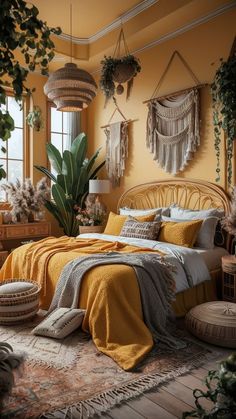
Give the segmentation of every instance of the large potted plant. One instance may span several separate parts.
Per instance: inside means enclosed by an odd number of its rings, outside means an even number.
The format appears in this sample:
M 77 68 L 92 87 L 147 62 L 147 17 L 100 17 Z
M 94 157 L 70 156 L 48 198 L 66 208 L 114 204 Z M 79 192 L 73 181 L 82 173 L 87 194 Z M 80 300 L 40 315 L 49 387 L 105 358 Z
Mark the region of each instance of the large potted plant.
M 1 412 L 1 407 L 3 403 L 4 398 L 10 393 L 14 384 L 14 372 L 20 365 L 23 361 L 24 357 L 21 355 L 14 353 L 12 347 L 8 343 L 4 342 L 0 342 L 0 410 Z
M 232 178 L 232 168 L 233 146 L 233 142 L 236 138 L 236 100 L 235 96 L 236 88 L 236 55 L 234 52 L 226 62 L 221 59 L 221 64 L 216 72 L 214 80 L 211 87 L 213 106 L 213 120 L 215 141 L 214 143 L 217 161 L 217 165 L 216 169 L 217 177 L 216 181 L 220 181 L 220 154 L 221 134 L 223 129 L 226 136 L 226 147 L 227 169 L 227 173 L 228 183 L 231 184 Z
M 34 166 L 49 178 L 52 182 L 52 198 L 46 201 L 45 205 L 48 210 L 57 220 L 59 224 L 63 229 L 65 234 L 69 236 L 75 236 L 79 234 L 79 229 L 80 221 L 76 218 L 77 214 L 77 207 L 84 207 L 85 200 L 89 190 L 89 179 L 96 179 L 98 171 L 105 165 L 105 160 L 94 169 L 94 165 L 98 156 L 100 149 L 98 149 L 90 159 L 86 158 L 87 150 L 87 136 L 82 132 L 73 142 L 69 150 L 65 150 L 62 155 L 53 144 L 46 144 L 48 158 L 55 173 L 55 175 L 46 168 L 42 166 Z
M 0 69 L 0 105 L 5 105 L 6 101 L 6 88 L 10 86 L 13 90 L 13 94 L 16 100 L 20 102 L 22 98 L 23 90 L 28 94 L 32 93 L 25 85 L 29 71 L 32 72 L 38 67 L 43 75 L 48 74 L 48 65 L 54 56 L 54 44 L 51 38 L 51 34 L 57 34 L 61 33 L 60 28 L 51 28 L 38 17 L 39 13 L 37 7 L 23 0 L 5 0 L 0 2 L 0 25 L 1 29 L 0 38 L 0 48 L 1 52 Z M 6 141 L 11 137 L 11 133 L 14 129 L 14 121 L 8 112 L 0 109 L 0 139 Z M 2 165 L 0 165 L 0 179 L 6 176 L 5 172 Z M 20 54 L 21 62 L 18 59 Z M 17 58 L 15 55 L 17 50 Z M 4 146 L 2 150 L 4 153 Z
M 206 391 L 202 391 L 201 389 L 195 389 L 193 393 L 195 400 L 196 409 L 192 411 L 183 413 L 183 419 L 188 418 L 215 419 L 232 419 L 236 417 L 236 353 L 232 354 L 225 360 L 220 363 L 219 370 L 209 371 L 205 381 L 206 387 Z M 212 408 L 206 410 L 202 403 L 203 399 L 206 399 L 212 402 Z

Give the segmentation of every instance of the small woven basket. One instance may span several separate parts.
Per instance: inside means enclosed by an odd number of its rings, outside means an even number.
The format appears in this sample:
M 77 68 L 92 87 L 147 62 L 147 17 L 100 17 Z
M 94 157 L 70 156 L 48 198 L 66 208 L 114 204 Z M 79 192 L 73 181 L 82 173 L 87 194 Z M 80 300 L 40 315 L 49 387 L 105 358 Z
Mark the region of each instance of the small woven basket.
M 37 312 L 39 308 L 39 300 L 41 288 L 35 281 L 24 279 L 13 279 L 2 282 L 0 285 L 0 324 L 5 325 L 16 324 L 32 318 Z

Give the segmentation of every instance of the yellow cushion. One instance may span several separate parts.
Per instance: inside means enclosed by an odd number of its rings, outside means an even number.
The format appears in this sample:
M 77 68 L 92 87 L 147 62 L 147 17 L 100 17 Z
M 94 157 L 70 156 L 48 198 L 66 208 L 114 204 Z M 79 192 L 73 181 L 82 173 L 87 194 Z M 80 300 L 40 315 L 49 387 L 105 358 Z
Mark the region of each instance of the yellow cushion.
M 104 233 L 105 234 L 113 235 L 117 236 L 121 234 L 120 233 L 125 222 L 128 218 L 128 216 L 124 215 L 119 215 L 112 212 L 110 212 Z M 155 213 L 143 216 L 136 216 L 135 219 L 142 222 L 146 222 L 153 221 L 156 215 L 156 213 Z
M 178 222 L 162 222 L 160 232 L 158 238 L 159 242 L 160 241 L 166 242 L 178 245 L 191 248 L 194 244 L 196 240 L 197 235 L 203 221 L 204 220 L 190 220 L 192 221 Z

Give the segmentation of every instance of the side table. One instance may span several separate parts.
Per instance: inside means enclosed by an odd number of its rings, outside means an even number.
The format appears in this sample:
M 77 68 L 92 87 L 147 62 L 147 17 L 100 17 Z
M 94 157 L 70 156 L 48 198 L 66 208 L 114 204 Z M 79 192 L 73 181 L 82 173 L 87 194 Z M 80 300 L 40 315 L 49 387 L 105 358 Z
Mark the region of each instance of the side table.
M 50 236 L 51 232 L 51 226 L 50 222 L 44 221 L 40 221 L 36 222 L 29 223 L 23 224 L 24 223 L 9 224 L 4 224 L 0 225 L 0 268 L 4 262 L 12 248 L 20 246 L 24 240 L 31 240 L 36 241 L 46 237 Z
M 236 303 L 236 256 L 232 255 L 222 256 L 222 296 L 223 300 L 232 302 Z

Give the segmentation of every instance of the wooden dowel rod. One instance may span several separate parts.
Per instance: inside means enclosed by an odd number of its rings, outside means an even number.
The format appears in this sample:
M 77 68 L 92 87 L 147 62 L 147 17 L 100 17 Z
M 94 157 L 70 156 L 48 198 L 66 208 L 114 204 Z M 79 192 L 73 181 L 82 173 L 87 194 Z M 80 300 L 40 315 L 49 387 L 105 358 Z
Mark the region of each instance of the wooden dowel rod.
M 208 86 L 208 84 L 206 83 L 204 84 L 202 84 L 190 87 L 186 89 L 181 90 L 170 94 L 159 97 L 152 98 L 147 100 L 143 101 L 144 104 L 147 103 L 157 100 L 161 100 L 166 99 L 170 97 L 177 96 L 181 94 L 185 93 L 195 88 L 200 89 L 200 88 Z
M 133 120 L 129 119 L 129 120 L 120 121 L 122 122 L 129 123 L 138 121 L 138 119 Z M 99 127 L 102 129 L 110 126 L 112 124 L 106 124 L 106 125 Z

